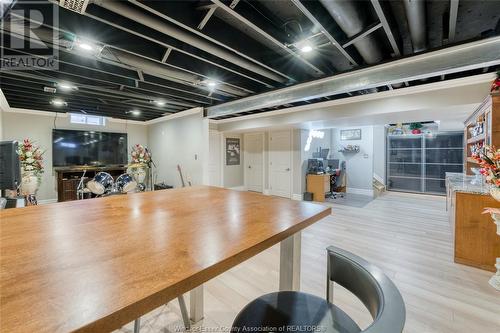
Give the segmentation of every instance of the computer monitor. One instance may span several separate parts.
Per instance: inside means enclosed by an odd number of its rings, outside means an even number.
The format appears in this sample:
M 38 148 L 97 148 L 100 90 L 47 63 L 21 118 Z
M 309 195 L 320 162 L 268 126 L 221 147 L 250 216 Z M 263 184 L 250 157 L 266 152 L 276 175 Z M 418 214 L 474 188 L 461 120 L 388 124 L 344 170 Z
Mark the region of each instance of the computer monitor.
M 0 190 L 15 190 L 19 186 L 21 181 L 20 168 L 20 164 L 19 157 L 17 153 L 18 145 L 18 141 L 2 141 L 0 144 Z
M 327 162 L 327 166 L 331 169 L 338 169 L 339 167 L 339 160 L 337 159 L 328 159 Z

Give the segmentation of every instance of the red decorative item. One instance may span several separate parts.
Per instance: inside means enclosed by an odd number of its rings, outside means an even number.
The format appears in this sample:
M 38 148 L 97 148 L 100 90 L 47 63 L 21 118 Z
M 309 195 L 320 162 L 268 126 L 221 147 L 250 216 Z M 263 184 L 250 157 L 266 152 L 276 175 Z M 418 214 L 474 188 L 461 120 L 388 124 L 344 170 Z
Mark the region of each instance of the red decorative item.
M 413 129 L 412 132 L 412 134 L 421 134 L 421 130 L 419 129 Z
M 500 77 L 496 79 L 495 80 L 492 84 L 490 92 L 496 92 L 500 91 Z

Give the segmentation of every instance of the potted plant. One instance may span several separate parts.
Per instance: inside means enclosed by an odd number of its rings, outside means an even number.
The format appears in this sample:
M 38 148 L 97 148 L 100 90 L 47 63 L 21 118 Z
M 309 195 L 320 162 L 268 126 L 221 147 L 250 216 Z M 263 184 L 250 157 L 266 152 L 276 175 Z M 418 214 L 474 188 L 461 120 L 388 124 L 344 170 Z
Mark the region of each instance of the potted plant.
M 409 127 L 413 135 L 414 134 L 420 134 L 421 132 L 421 128 L 424 126 L 419 122 L 413 122 L 415 123 L 411 123 Z

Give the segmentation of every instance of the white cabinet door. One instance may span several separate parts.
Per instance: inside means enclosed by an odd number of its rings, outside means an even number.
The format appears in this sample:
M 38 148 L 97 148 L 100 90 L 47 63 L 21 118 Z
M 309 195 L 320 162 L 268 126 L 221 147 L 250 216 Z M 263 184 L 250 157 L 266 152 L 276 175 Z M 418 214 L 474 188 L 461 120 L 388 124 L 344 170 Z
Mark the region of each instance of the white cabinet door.
M 221 151 L 221 133 L 212 131 L 210 131 L 209 136 L 209 161 L 208 165 L 209 171 L 209 185 L 222 187 L 222 181 L 221 170 L 222 166 L 221 162 L 222 158 Z
M 263 147 L 264 141 L 262 133 L 251 133 L 249 134 L 245 134 L 244 139 L 244 152 L 245 174 L 245 187 L 250 191 L 263 192 Z
M 285 131 L 270 132 L 269 141 L 269 173 L 270 193 L 273 195 L 289 198 L 291 197 L 291 177 L 292 173 L 291 168 L 292 157 L 291 144 L 291 132 L 289 130 Z

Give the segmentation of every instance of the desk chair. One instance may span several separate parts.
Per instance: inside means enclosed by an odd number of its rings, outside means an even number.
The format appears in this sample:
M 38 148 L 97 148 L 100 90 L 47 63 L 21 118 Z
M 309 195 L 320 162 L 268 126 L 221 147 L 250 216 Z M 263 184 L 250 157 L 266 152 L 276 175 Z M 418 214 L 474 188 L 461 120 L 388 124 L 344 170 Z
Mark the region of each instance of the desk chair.
M 188 313 L 185 301 L 183 295 L 177 297 L 179 304 L 181 312 L 181 313 L 186 331 L 188 331 L 191 329 L 189 316 Z M 140 333 L 140 321 L 140 317 L 134 321 L 134 333 Z
M 261 332 L 261 328 L 266 327 L 267 331 L 280 332 L 312 332 L 308 328 L 317 328 L 320 332 L 341 333 L 402 333 L 405 321 L 405 308 L 403 300 L 398 290 L 391 280 L 378 268 L 361 258 L 349 252 L 331 245 L 327 250 L 327 291 L 326 300 L 322 298 L 302 292 L 284 291 L 267 294 L 256 299 L 247 305 L 236 317 L 231 332 Z M 374 320 L 370 326 L 362 331 L 358 325 L 344 312 L 332 303 L 333 295 L 332 282 L 336 282 L 351 292 L 362 301 L 370 312 Z

